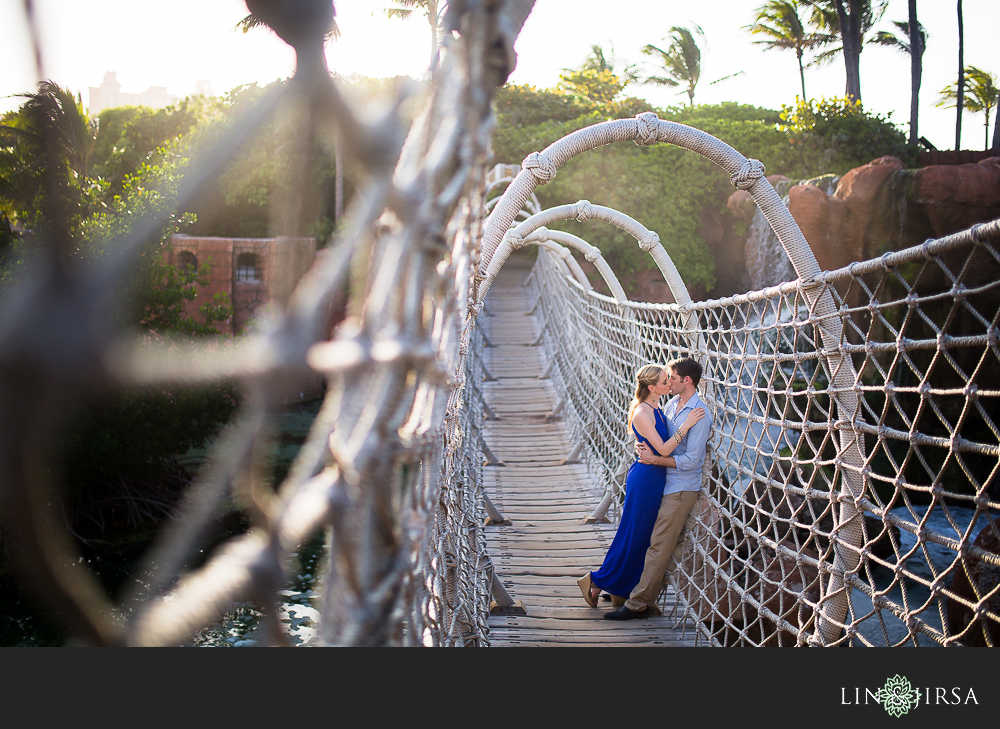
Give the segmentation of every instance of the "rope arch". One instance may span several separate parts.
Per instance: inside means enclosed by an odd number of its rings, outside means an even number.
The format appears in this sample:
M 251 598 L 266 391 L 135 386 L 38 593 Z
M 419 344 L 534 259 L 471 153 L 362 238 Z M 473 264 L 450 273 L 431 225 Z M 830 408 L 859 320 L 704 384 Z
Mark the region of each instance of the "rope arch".
M 546 239 L 562 243 L 583 253 L 585 259 L 596 267 L 617 302 L 624 303 L 628 300 L 623 288 L 614 272 L 603 256 L 599 249 L 583 239 L 571 233 L 542 227 L 537 229 L 526 238 L 524 242 L 532 242 Z M 592 290 L 588 279 L 585 289 Z
M 588 201 L 582 200 L 574 204 L 553 207 L 531 216 L 505 234 L 483 273 L 484 278 L 477 292 L 478 300 L 482 301 L 493 281 L 512 251 L 537 230 L 555 222 L 572 219 L 578 221 L 599 220 L 615 226 L 634 237 L 642 249 L 650 253 L 657 265 L 677 302 L 686 307 L 693 302 L 684 282 L 672 261 L 660 242 L 657 234 L 626 214 L 608 207 L 592 204 Z M 592 251 L 584 250 L 585 254 Z
M 523 243 L 536 245 L 553 255 L 557 265 L 565 277 L 574 279 L 584 290 L 589 291 L 593 288 L 585 273 L 568 248 L 552 240 L 535 237 Z
M 831 384 L 831 396 L 838 409 L 836 466 L 840 487 L 839 508 L 835 516 L 835 529 L 846 537 L 838 543 L 835 562 L 820 597 L 820 622 L 815 644 L 833 642 L 840 634 L 849 609 L 851 585 L 844 578 L 859 568 L 864 540 L 863 515 L 856 504 L 866 491 L 864 434 L 854 425 L 861 408 L 857 388 L 858 377 L 852 361 L 837 350 L 844 331 L 831 292 L 817 283 L 822 269 L 784 202 L 764 175 L 764 165 L 758 160 L 748 159 L 726 143 L 705 132 L 686 125 L 661 120 L 652 112 L 644 112 L 633 118 L 599 123 L 570 133 L 539 152 L 530 153 L 522 163 L 521 169 L 484 223 L 479 287 L 488 286 L 487 274 L 518 211 L 525 205 L 537 186 L 552 180 L 563 163 L 583 152 L 611 143 L 631 140 L 644 147 L 663 141 L 697 152 L 725 170 L 734 186 L 747 191 L 761 210 L 790 259 L 803 288 L 809 311 L 821 335 L 825 351 L 822 363 Z
M 515 179 L 521 168 L 516 165 L 498 163 L 488 171 L 485 180 L 484 198 L 488 198 L 484 205 L 486 214 L 490 212 L 500 200 L 501 196 L 489 198 L 490 193 L 502 185 L 509 185 Z M 542 210 L 541 205 L 533 191 L 528 197 L 523 207 L 515 213 L 515 218 L 525 218 Z

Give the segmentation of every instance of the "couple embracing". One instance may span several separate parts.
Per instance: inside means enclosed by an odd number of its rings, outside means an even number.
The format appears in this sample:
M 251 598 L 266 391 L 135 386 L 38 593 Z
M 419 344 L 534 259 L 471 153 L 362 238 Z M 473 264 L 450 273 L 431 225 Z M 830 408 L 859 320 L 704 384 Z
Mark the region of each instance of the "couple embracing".
M 600 570 L 583 575 L 578 582 L 587 604 L 594 608 L 602 591 L 607 592 L 618 609 L 603 616 L 608 619 L 623 620 L 648 617 L 655 605 L 665 573 L 685 521 L 699 494 L 707 442 L 713 422 L 696 390 L 703 370 L 694 359 L 685 356 L 666 365 L 647 364 L 637 372 L 635 396 L 629 409 L 628 422 L 637 440 L 636 449 L 639 458 L 629 469 L 625 486 L 625 499 L 620 523 Z M 665 395 L 673 396 L 661 410 L 659 400 Z

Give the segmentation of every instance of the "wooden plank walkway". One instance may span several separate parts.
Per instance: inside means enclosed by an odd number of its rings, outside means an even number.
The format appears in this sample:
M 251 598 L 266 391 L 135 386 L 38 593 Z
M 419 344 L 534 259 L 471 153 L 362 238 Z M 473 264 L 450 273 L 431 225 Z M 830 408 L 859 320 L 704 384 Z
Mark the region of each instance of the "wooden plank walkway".
M 484 364 L 495 380 L 484 383 L 484 399 L 498 418 L 484 423 L 484 437 L 491 451 L 505 465 L 484 467 L 484 482 L 491 500 L 512 524 L 487 526 L 487 545 L 498 576 L 514 599 L 523 602 L 527 615 L 492 615 L 489 621 L 491 646 L 693 646 L 695 633 L 691 622 L 683 632 L 670 617 L 659 617 L 623 622 L 605 621 L 602 616 L 613 608 L 602 599 L 597 609 L 587 606 L 575 581 L 588 570 L 598 569 L 614 535 L 615 525 L 582 523 L 602 498 L 602 489 L 589 481 L 585 466 L 561 463 L 574 448 L 562 419 L 546 419 L 560 399 L 550 380 L 542 378 L 548 365 L 544 346 L 532 346 L 539 336 L 539 322 L 529 311 L 533 304 L 523 283 L 529 270 L 513 259 L 505 264 L 485 299 L 490 315 L 478 319 L 493 346 L 485 350 Z M 669 594 L 666 601 L 667 613 L 673 602 Z

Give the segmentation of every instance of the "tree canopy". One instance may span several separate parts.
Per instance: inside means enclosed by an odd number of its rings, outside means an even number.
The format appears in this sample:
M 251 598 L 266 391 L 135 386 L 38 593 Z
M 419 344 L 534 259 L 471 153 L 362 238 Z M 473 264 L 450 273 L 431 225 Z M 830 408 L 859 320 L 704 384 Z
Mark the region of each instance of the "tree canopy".
M 701 76 L 701 53 L 696 38 L 704 39 L 704 33 L 698 25 L 691 29 L 675 26 L 670 29 L 669 45 L 664 49 L 649 43 L 642 49 L 642 53 L 655 58 L 662 67 L 664 75 L 652 74 L 644 78 L 646 83 L 675 87 L 681 86 L 689 98 L 689 105 L 693 105 L 695 90 Z
M 964 92 L 962 98 L 962 105 L 964 110 L 974 113 L 983 113 L 985 118 L 985 144 L 984 149 L 990 149 L 989 138 L 989 127 L 991 110 L 998 105 L 1000 90 L 997 78 L 994 74 L 974 66 L 966 66 L 964 74 Z M 942 89 L 937 106 L 942 107 L 953 108 L 957 106 L 958 93 L 957 82 L 948 85 Z

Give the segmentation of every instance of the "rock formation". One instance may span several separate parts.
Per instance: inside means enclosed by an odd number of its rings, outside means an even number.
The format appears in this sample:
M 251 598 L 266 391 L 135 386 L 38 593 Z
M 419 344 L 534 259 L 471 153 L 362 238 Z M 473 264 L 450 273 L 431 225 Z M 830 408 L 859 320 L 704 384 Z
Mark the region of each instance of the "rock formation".
M 828 194 L 810 181 L 793 185 L 788 192 L 788 207 L 814 252 L 821 268 L 832 270 L 894 250 L 910 247 L 932 238 L 939 238 L 965 229 L 976 223 L 1000 218 L 1000 157 L 991 157 L 976 164 L 936 165 L 914 170 L 906 170 L 899 159 L 887 155 L 850 171 L 841 178 L 833 194 Z M 728 199 L 728 208 L 749 225 L 757 207 L 746 191 L 736 191 Z M 774 185 L 781 176 L 768 177 Z

